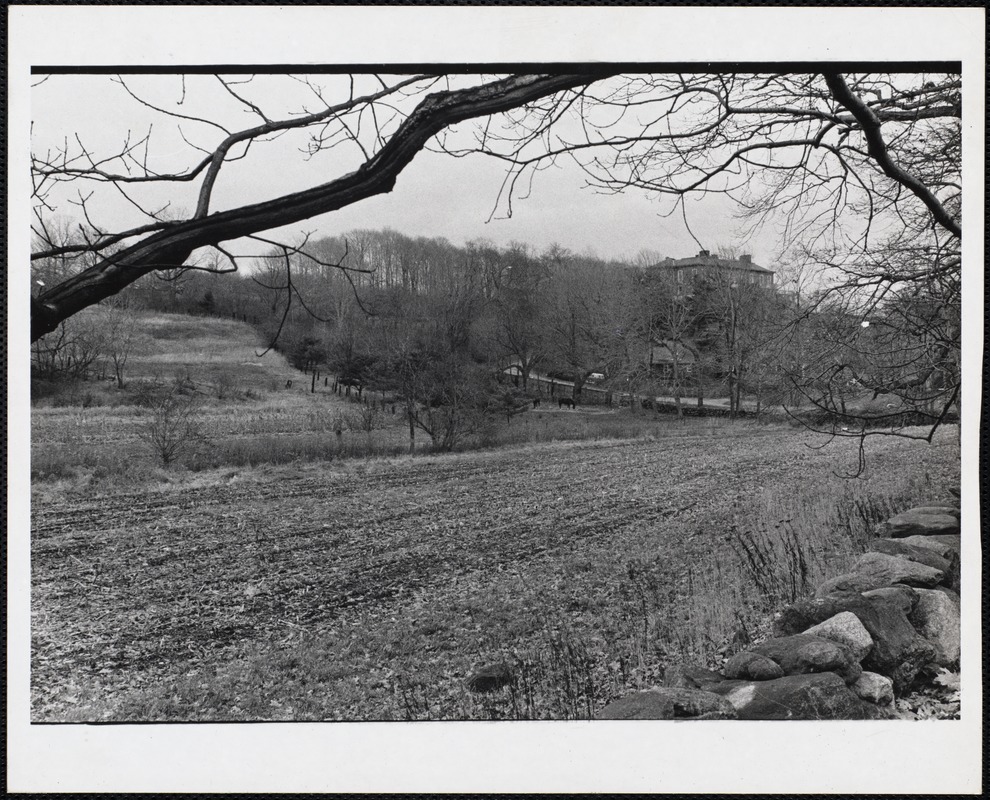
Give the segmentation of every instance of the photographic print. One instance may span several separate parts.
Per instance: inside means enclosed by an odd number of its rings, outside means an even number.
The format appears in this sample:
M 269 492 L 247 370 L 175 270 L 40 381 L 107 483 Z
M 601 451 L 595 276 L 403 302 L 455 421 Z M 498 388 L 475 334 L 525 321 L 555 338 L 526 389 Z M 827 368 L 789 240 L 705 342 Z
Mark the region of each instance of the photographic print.
M 910 741 L 922 722 L 961 731 L 968 692 L 979 693 L 979 644 L 963 635 L 967 618 L 978 623 L 979 525 L 964 487 L 979 377 L 964 370 L 966 298 L 983 284 L 963 257 L 963 207 L 983 203 L 979 181 L 964 192 L 965 98 L 984 93 L 956 57 L 778 59 L 707 49 L 704 57 L 557 57 L 516 49 L 507 57 L 362 59 L 293 57 L 283 57 L 29 64 L 30 213 L 23 219 L 31 301 L 19 335 L 29 350 L 30 451 L 18 468 L 30 474 L 29 721 L 32 732 L 123 729 L 136 723 L 174 732 L 239 729 L 234 723 L 338 723 L 386 723 L 392 737 L 454 722 L 467 738 L 489 723 L 581 722 L 607 741 L 615 727 L 667 738 L 714 725 L 728 737 L 766 722 L 783 741 L 808 723 L 890 731 Z

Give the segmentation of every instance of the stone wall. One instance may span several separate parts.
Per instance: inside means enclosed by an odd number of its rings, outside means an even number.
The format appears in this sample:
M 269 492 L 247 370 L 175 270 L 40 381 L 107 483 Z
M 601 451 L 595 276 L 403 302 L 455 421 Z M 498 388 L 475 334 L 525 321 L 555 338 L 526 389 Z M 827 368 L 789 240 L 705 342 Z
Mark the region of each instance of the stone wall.
M 932 679 L 940 668 L 957 668 L 960 655 L 960 513 L 957 504 L 913 508 L 881 524 L 878 537 L 850 571 L 821 583 L 814 596 L 787 606 L 773 621 L 773 637 L 731 656 L 719 672 L 685 664 L 668 669 L 662 686 L 628 694 L 608 704 L 597 715 L 597 719 L 733 719 L 755 720 L 890 719 L 895 698 Z

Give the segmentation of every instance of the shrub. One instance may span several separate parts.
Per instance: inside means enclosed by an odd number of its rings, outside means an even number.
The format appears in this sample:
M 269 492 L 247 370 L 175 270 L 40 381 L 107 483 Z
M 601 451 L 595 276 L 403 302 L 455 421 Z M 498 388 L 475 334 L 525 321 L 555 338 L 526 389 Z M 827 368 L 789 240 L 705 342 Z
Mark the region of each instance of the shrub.
M 199 398 L 190 388 L 189 378 L 178 378 L 166 387 L 157 386 L 143 391 L 141 401 L 145 409 L 149 412 L 138 434 L 141 440 L 145 442 L 164 467 L 168 467 L 197 443 L 205 439 L 199 420 Z

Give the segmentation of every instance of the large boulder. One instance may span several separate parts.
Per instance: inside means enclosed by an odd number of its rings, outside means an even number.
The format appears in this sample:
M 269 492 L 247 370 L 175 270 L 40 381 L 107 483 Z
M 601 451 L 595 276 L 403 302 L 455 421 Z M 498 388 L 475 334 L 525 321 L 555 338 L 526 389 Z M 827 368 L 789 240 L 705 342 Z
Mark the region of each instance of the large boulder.
M 890 678 L 873 672 L 864 672 L 856 682 L 850 687 L 857 696 L 862 699 L 880 706 L 890 705 L 894 701 L 893 683 Z
M 883 585 L 900 584 L 930 588 L 938 585 L 945 576 L 945 571 L 933 568 L 924 564 L 901 557 L 875 552 L 864 553 L 854 564 L 852 571 L 861 574 L 868 575 Z
M 920 634 L 935 647 L 935 663 L 942 667 L 954 666 L 959 662 L 961 645 L 961 622 L 958 595 L 954 598 L 949 591 L 918 590 L 919 601 L 908 618 Z
M 909 614 L 917 604 L 919 597 L 918 590 L 907 586 L 899 585 L 874 589 L 863 593 L 864 598 L 878 598 L 886 600 L 906 614 Z
M 892 538 L 900 538 L 916 535 L 950 534 L 955 535 L 960 534 L 960 520 L 958 516 L 928 507 L 920 507 L 903 512 L 889 519 L 880 527 L 885 536 Z
M 897 694 L 907 691 L 919 671 L 935 659 L 935 647 L 919 634 L 908 619 L 916 592 L 905 587 L 879 591 L 873 596 L 851 593 L 799 601 L 784 609 L 774 623 L 774 631 L 783 636 L 803 633 L 813 626 L 845 611 L 855 614 L 873 639 L 874 646 L 862 663 L 863 668 L 892 678 Z
M 919 563 L 948 574 L 952 565 L 950 559 L 942 556 L 930 548 L 908 544 L 904 539 L 891 539 L 881 538 L 871 542 L 869 546 L 870 551 L 881 553 L 891 556 L 895 556 Z
M 785 676 L 774 680 L 753 682 L 728 680 L 713 684 L 711 691 L 723 695 L 735 709 L 740 720 L 791 720 L 882 719 L 889 716 L 873 704 L 862 700 L 848 688 L 844 680 L 832 672 Z
M 824 672 L 834 672 L 841 676 L 848 683 L 852 683 L 863 673 L 858 661 L 846 647 L 833 641 L 805 633 L 767 640 L 751 648 L 750 652 L 769 658 L 780 666 L 786 675 L 791 675 Z
M 835 642 L 845 647 L 857 662 L 861 662 L 873 648 L 873 641 L 869 633 L 856 615 L 847 611 L 838 614 L 806 630 L 805 634 L 812 635 Z
M 929 587 L 934 587 L 946 578 L 946 572 L 928 566 L 922 563 L 878 552 L 867 552 L 854 563 L 851 572 L 830 579 L 822 583 L 815 592 L 815 596 L 819 598 L 842 592 L 863 592 L 896 584 Z
M 825 581 L 819 585 L 815 592 L 815 598 L 822 598 L 837 594 L 848 593 L 856 594 L 889 585 L 889 581 L 880 580 L 873 576 L 854 572 L 839 574 Z
M 693 689 L 660 688 L 646 691 L 634 692 L 608 704 L 596 715 L 596 719 L 606 720 L 736 719 L 737 715 L 733 706 L 724 698 L 709 692 Z
M 950 558 L 953 552 L 957 554 L 960 552 L 960 547 L 961 537 L 957 535 L 913 535 L 899 540 L 905 543 L 933 550 L 944 558 Z
M 961 515 L 960 507 L 956 504 L 938 503 L 932 503 L 910 509 L 917 514 L 944 515 L 950 515 L 959 519 Z
M 757 654 L 751 651 L 743 651 L 731 657 L 726 663 L 723 669 L 725 676 L 730 679 L 763 680 L 776 679 L 785 675 L 784 669 L 773 660 L 766 656 Z

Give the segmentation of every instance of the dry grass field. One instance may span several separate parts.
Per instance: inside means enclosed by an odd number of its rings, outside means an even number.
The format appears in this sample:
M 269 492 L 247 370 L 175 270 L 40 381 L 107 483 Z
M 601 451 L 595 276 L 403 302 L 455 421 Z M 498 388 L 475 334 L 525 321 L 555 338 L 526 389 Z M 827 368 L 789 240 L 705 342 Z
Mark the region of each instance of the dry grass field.
M 855 481 L 837 476 L 856 464 L 854 441 L 813 449 L 821 441 L 793 427 L 722 421 L 631 419 L 629 412 L 527 414 L 506 427 L 514 437 L 484 449 L 445 455 L 389 455 L 370 447 L 343 459 L 333 429 L 318 430 L 318 420 L 355 407 L 334 395 L 283 386 L 289 367 L 274 358 L 238 381 L 238 397 L 205 397 L 198 413 L 210 430 L 205 447 L 168 470 L 156 465 L 139 435 L 142 409 L 134 404 L 36 407 L 32 432 L 32 716 L 35 721 L 554 719 L 586 718 L 623 691 L 655 682 L 678 659 L 714 664 L 761 629 L 770 610 L 800 595 L 862 550 L 875 522 L 917 501 L 939 499 L 960 480 L 956 429 L 941 430 L 932 445 L 887 437 L 870 444 L 868 474 Z M 514 687 L 489 695 L 470 695 L 463 682 L 474 668 L 505 661 L 518 676 Z M 135 366 L 133 378 L 201 363 L 195 345 L 154 358 L 147 351 Z M 241 328 L 217 353 L 213 372 L 254 353 Z M 403 447 L 401 426 L 390 430 L 344 433 L 356 443 L 369 436 Z M 212 373 L 204 368 L 193 380 L 205 388 Z

